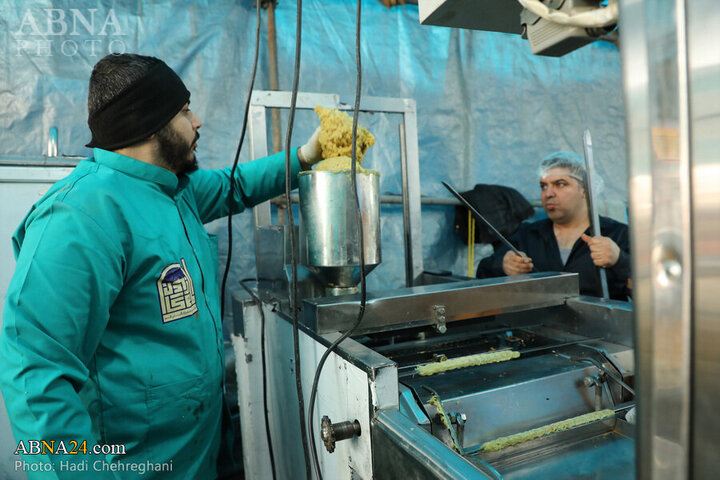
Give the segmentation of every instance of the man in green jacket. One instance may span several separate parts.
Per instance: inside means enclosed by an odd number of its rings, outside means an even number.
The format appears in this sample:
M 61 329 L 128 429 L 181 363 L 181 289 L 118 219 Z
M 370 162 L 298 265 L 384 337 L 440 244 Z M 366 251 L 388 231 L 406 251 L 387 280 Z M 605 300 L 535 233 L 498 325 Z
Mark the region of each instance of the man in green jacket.
M 7 295 L 0 344 L 0 384 L 17 444 L 15 469 L 23 469 L 32 478 L 215 478 L 223 410 L 224 354 L 219 296 L 217 248 L 202 224 L 227 215 L 231 181 L 234 185 L 233 212 L 239 212 L 284 192 L 285 153 L 239 165 L 231 180 L 231 169 L 199 170 L 194 152 L 202 122 L 189 108 L 190 94 L 179 77 L 162 61 L 152 57 L 127 54 L 105 56 L 92 70 L 88 102 L 93 156 L 79 163 L 69 176 L 55 184 L 27 215 L 12 238 L 17 264 Z M 316 134 L 305 145 L 291 152 L 292 178 L 321 159 Z

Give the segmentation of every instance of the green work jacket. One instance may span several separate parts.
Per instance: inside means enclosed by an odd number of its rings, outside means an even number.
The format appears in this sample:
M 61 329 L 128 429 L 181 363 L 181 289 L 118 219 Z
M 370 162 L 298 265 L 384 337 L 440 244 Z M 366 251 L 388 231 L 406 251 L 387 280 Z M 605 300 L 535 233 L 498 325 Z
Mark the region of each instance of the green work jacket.
M 57 182 L 30 211 L 12 238 L 17 264 L 7 295 L 0 344 L 0 385 L 20 454 L 29 478 L 215 478 L 220 439 L 224 354 L 219 295 L 217 246 L 202 224 L 227 215 L 231 169 L 203 170 L 183 175 L 105 150 L 94 149 L 94 156 L 80 162 L 69 176 Z M 281 153 L 237 166 L 234 178 L 234 213 L 283 193 L 285 182 L 285 154 Z M 71 451 L 74 442 L 90 451 L 94 445 L 123 445 L 125 454 L 50 454 L 51 440 Z M 300 168 L 297 152 L 293 149 L 291 178 L 296 179 Z M 32 441 L 46 441 L 45 451 L 33 456 Z

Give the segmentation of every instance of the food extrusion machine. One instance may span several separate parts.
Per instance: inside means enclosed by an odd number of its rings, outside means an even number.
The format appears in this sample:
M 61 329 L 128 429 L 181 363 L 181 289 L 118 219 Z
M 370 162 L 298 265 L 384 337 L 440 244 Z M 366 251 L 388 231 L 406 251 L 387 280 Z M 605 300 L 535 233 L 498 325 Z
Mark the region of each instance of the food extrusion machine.
M 614 479 L 635 478 L 633 324 L 630 304 L 580 296 L 576 274 L 546 273 L 482 280 L 423 273 L 418 237 L 419 211 L 416 131 L 413 100 L 365 98 L 365 110 L 404 114 L 405 133 L 401 130 L 407 287 L 368 293 L 360 325 L 329 356 L 315 385 L 316 367 L 329 346 L 356 323 L 363 299 L 355 287 L 360 281 L 360 249 L 364 252 L 366 274 L 381 262 L 378 182 L 375 173 L 357 173 L 359 210 L 353 199 L 349 172 L 309 172 L 299 175 L 300 227 L 270 224 L 268 213 L 255 211 L 257 280 L 233 295 L 233 342 L 246 478 L 294 479 L 306 476 L 297 384 L 299 378 L 306 410 L 314 393 L 318 393 L 311 414 L 304 409 L 305 420 L 312 425 L 310 440 L 318 453 L 319 473 L 326 479 L 520 479 Z M 253 99 L 251 133 L 254 157 L 263 155 L 265 108 L 285 106 L 283 92 L 258 92 Z M 297 261 L 299 365 L 295 363 L 291 271 L 293 256 Z M 333 95 L 300 94 L 298 108 L 312 108 L 316 104 L 348 109 Z M 299 241 L 299 249 L 291 253 L 291 227 Z
M 632 317 L 628 304 L 579 296 L 575 274 L 533 274 L 512 279 L 469 280 L 410 287 L 368 297 L 365 318 L 356 335 L 340 344 L 320 376 L 315 414 L 316 441 L 324 478 L 458 478 L 611 479 L 634 478 L 634 425 L 625 418 L 634 405 L 633 382 Z M 244 437 L 254 443 L 246 446 L 246 467 L 269 474 L 266 459 L 257 453 L 267 450 L 262 418 L 261 383 L 259 333 L 261 307 L 265 316 L 270 429 L 279 478 L 294 478 L 303 462 L 293 371 L 291 322 L 281 303 L 260 286 L 259 294 L 267 300 L 259 303 L 251 298 L 236 296 L 236 310 L 243 315 L 235 343 L 240 384 L 252 387 L 240 394 Z M 308 298 L 302 304 L 301 363 L 305 397 L 309 395 L 314 368 L 323 351 L 355 317 L 360 304 L 357 296 Z

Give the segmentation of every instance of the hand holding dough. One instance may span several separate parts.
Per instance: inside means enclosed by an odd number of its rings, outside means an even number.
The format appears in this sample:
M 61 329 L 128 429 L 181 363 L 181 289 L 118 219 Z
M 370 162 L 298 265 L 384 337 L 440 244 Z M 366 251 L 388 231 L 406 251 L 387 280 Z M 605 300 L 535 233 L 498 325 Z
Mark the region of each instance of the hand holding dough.
M 316 169 L 325 170 L 349 170 L 350 166 L 352 147 L 352 119 L 347 113 L 332 109 L 316 106 L 315 110 L 321 120 L 320 133 L 318 138 L 324 161 L 319 163 Z M 368 148 L 375 143 L 374 135 L 358 124 L 356 145 L 357 167 L 360 167 L 363 158 Z M 334 161 L 326 164 L 330 160 Z

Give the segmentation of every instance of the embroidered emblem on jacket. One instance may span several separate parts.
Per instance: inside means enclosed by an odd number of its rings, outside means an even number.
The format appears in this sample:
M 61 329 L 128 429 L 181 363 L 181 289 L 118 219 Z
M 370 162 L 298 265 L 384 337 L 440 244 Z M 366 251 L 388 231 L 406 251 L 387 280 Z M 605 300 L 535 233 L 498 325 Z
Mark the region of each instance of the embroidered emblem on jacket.
M 190 316 L 198 311 L 193 283 L 183 258 L 180 263 L 175 263 L 168 266 L 163 270 L 157 282 L 157 286 L 162 316 L 163 324 Z

